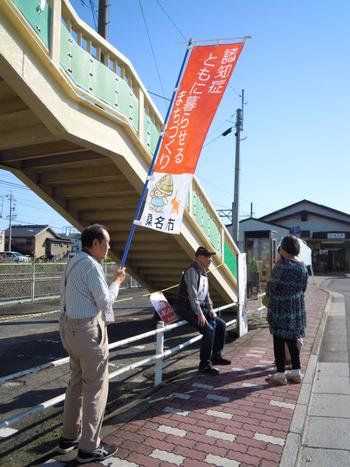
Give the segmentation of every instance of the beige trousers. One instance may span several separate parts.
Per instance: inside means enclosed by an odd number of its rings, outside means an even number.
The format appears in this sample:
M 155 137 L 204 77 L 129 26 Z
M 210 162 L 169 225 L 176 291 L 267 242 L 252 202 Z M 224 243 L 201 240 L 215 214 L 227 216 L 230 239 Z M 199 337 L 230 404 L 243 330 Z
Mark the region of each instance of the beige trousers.
M 68 439 L 75 439 L 81 437 L 79 445 L 80 449 L 91 451 L 97 448 L 100 443 L 100 434 L 108 393 L 108 338 L 106 324 L 100 316 L 93 318 L 73 319 L 63 315 L 60 319 L 60 334 L 63 345 L 70 358 L 71 378 L 67 388 L 64 407 L 63 436 Z

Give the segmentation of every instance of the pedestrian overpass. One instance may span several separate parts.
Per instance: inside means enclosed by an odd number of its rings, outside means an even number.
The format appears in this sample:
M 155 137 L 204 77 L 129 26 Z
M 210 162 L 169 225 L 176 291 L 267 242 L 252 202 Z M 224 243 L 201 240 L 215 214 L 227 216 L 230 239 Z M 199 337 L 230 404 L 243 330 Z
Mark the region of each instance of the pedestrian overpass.
M 60 214 L 79 230 L 94 222 L 105 224 L 111 235 L 111 254 L 117 260 L 121 260 L 137 203 L 145 181 L 162 125 L 162 118 L 129 60 L 80 19 L 67 0 L 0 0 L 0 167 L 13 173 Z M 177 284 L 182 270 L 190 264 L 197 246 L 203 245 L 216 251 L 210 278 L 212 298 L 218 306 L 236 300 L 237 255 L 238 249 L 196 179 L 194 179 L 187 203 L 181 235 L 169 235 L 137 227 L 126 264 L 129 272 L 151 291 L 161 290 Z

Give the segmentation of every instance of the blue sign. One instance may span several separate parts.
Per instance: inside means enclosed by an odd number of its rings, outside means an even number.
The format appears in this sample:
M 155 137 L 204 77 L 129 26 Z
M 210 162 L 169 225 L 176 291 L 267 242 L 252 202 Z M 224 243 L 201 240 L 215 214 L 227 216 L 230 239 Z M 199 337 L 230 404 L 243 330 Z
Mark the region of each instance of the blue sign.
M 301 230 L 300 226 L 295 226 L 291 228 L 290 231 L 291 234 L 296 236 L 300 236 L 301 232 Z

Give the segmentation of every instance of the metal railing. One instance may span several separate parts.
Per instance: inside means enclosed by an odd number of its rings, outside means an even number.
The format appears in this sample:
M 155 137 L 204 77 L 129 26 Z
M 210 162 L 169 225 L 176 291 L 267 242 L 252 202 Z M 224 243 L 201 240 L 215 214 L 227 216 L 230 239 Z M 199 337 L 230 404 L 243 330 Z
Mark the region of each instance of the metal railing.
M 156 351 L 155 355 L 139 361 L 130 364 L 109 374 L 109 379 L 113 378 L 129 371 L 152 363 L 156 363 L 155 370 L 155 378 L 154 376 L 155 385 L 159 385 L 162 381 L 162 377 L 163 359 L 179 351 L 201 339 L 201 335 L 196 336 L 189 340 L 171 349 L 164 351 L 164 333 L 187 324 L 187 321 L 183 320 L 172 324 L 164 326 L 164 322 L 160 322 L 157 329 L 151 331 L 127 338 L 109 345 L 109 350 L 115 349 L 123 346 L 146 338 L 155 335 L 157 336 Z M 63 394 L 37 405 L 29 410 L 21 413 L 6 420 L 0 421 L 0 428 L 12 426 L 22 420 L 57 404 L 65 400 L 65 394 Z M 69 362 L 69 357 L 50 362 L 49 366 L 59 366 Z M 216 309 L 215 311 L 221 311 L 236 305 L 230 304 Z M 17 378 L 16 374 L 7 376 L 6 381 Z M 32 373 L 44 369 L 44 364 L 39 367 L 36 367 Z M 227 326 L 236 324 L 237 320 L 233 320 L 227 323 Z M 1 382 L 5 381 L 4 377 Z
M 66 263 L 8 263 L 0 262 L 0 305 L 15 303 L 32 302 L 52 298 L 58 298 L 60 294 L 60 286 L 62 276 Z M 110 281 L 117 266 L 115 262 L 104 262 L 103 267 L 107 282 Z M 129 288 L 138 287 L 138 283 L 131 276 L 127 275 L 127 278 L 123 285 L 123 288 Z
M 5 0 L 16 6 L 32 28 L 34 34 L 40 42 L 40 51 L 45 53 L 58 70 L 64 70 L 76 92 L 81 98 L 105 109 L 113 109 L 120 119 L 137 133 L 140 140 L 149 151 L 153 152 L 157 139 L 163 123 L 162 118 L 151 98 L 129 60 L 95 31 L 80 19 L 68 0 L 49 0 L 43 3 L 39 0 Z
M 109 345 L 109 350 L 119 348 L 131 343 L 156 335 L 156 351 L 155 355 L 139 361 L 130 364 L 109 374 L 109 379 L 114 378 L 131 370 L 151 364 L 155 364 L 154 377 L 154 385 L 157 386 L 162 383 L 163 367 L 163 363 L 164 359 L 180 351 L 198 341 L 202 338 L 202 335 L 198 335 L 170 349 L 164 350 L 164 334 L 172 330 L 188 324 L 186 320 L 182 320 L 166 326 L 163 322 L 158 322 L 157 329 L 127 338 Z M 65 394 L 62 394 L 35 406 L 29 410 L 25 411 L 6 420 L 0 421 L 0 429 L 9 427 L 14 425 L 20 421 L 40 412 L 65 400 Z M 26 374 L 35 373 L 40 371 L 45 368 L 56 367 L 69 362 L 69 356 L 34 368 L 2 377 L 0 383 L 15 379 Z M 258 301 L 258 307 L 248 313 L 250 314 L 259 312 L 260 318 L 265 307 L 260 305 L 263 294 L 261 294 L 257 297 Z M 217 308 L 213 311 L 219 312 L 235 306 L 236 302 Z M 236 318 L 226 323 L 227 327 L 238 324 Z

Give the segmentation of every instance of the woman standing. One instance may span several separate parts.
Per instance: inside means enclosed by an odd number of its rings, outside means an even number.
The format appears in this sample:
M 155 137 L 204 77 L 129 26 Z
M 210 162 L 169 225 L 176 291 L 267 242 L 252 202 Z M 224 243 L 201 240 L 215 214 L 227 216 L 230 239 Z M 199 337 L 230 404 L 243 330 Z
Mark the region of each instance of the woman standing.
M 303 337 L 306 325 L 306 317 L 304 295 L 307 286 L 308 274 L 304 263 L 299 261 L 298 256 L 300 249 L 300 245 L 297 238 L 291 235 L 289 235 L 283 238 L 280 248 L 280 254 L 281 258 L 276 264 L 273 269 L 271 279 L 267 284 L 266 293 L 268 301 L 268 313 L 267 317 L 271 334 L 273 335 L 274 352 L 277 372 L 267 377 L 267 381 L 273 384 L 279 385 L 283 385 L 287 384 L 287 380 L 294 383 L 300 383 L 302 379 L 302 375 L 300 369 L 300 350 L 299 339 Z M 292 364 L 292 370 L 285 375 L 285 342 L 287 345 L 291 356 Z

